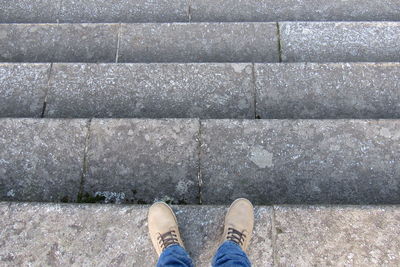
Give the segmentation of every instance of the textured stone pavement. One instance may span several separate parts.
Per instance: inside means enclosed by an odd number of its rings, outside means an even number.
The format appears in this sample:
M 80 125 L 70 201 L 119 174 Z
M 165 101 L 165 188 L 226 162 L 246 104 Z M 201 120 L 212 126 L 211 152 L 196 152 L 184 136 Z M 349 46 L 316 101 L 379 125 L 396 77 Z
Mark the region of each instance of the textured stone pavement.
M 4 96 L 0 100 L 0 117 L 38 117 L 43 113 L 44 117 L 63 118 L 89 118 L 93 117 L 136 118 L 158 118 L 249 119 L 278 119 L 314 118 L 320 119 L 355 118 L 363 119 L 380 118 L 400 118 L 400 79 L 400 63 L 264 63 L 260 64 L 242 63 L 121 63 L 117 64 L 107 63 L 98 64 L 88 63 L 2 63 L 0 67 L 0 93 Z
M 263 204 L 273 203 L 308 204 L 314 203 L 321 204 L 352 204 L 399 203 L 400 199 L 400 121 L 395 120 L 228 120 L 206 120 L 201 122 L 201 154 L 202 194 L 203 203 L 210 204 L 226 203 L 238 197 L 246 197 L 256 203 Z
M 0 204 L 0 265 L 5 266 L 37 265 L 100 266 L 155 266 L 157 258 L 147 234 L 147 214 L 148 206 L 136 205 L 85 205 L 18 203 L 4 203 Z M 400 231 L 400 208 L 395 206 L 258 206 L 255 209 L 255 225 L 254 234 L 248 254 L 254 266 L 379 266 L 398 266 L 400 262 L 400 242 L 398 238 Z M 205 267 L 209 266 L 222 232 L 222 226 L 227 206 L 174 206 L 180 226 L 185 245 L 197 266 Z
M 0 196 L 1 200 L 24 201 L 73 201 L 77 201 L 81 179 L 85 149 L 85 141 L 88 129 L 86 120 L 52 120 L 28 119 L 0 119 Z
M 281 64 L 255 64 L 255 74 L 257 93 L 256 107 L 258 115 L 264 119 L 302 118 L 307 119 L 369 118 L 400 118 L 400 63 L 283 63 Z
M 192 23 L 118 23 L 28 24 L 0 24 L 0 61 L 5 62 L 135 62 L 141 63 L 174 62 L 320 62 L 387 62 L 400 61 L 400 22 L 377 22 L 272 22 Z
M 121 38 L 118 58 L 118 62 L 278 62 L 278 40 L 276 23 L 166 23 L 162 24 L 148 23 L 143 24 L 122 24 L 121 29 Z
M 45 117 L 95 117 L 176 118 L 225 118 L 229 117 L 238 118 L 254 118 L 255 109 L 254 104 L 254 90 L 252 64 L 247 63 L 239 64 L 202 64 L 180 64 L 169 63 L 165 64 L 53 64 L 48 91 Z
M 396 62 L 400 61 L 400 24 L 396 22 L 295 22 L 283 22 L 279 23 L 280 31 L 280 40 L 283 62 Z
M 20 0 L 16 1 L 0 0 L 0 16 L 2 22 L 13 23 L 85 22 L 192 22 L 205 21 L 209 22 L 268 21 L 289 21 L 293 20 L 304 21 L 368 21 L 381 20 L 396 21 L 400 20 L 400 3 L 396 0 L 386 0 L 382 2 L 374 0 L 334 0 L 330 1 L 310 0 L 294 0 L 286 1 L 264 0 L 226 0 L 217 2 L 213 0 L 160 0 L 156 1 L 148 0 L 121 0 L 117 1 L 91 0 L 34 0 Z
M 177 204 L 197 204 L 201 200 L 207 204 L 226 204 L 238 197 L 246 197 L 258 204 L 394 204 L 399 203 L 400 189 L 400 120 L 245 120 L 149 119 L 40 119 L 1 119 L 0 138 L 0 196 L 2 200 L 110 202 L 131 203 L 150 203 L 159 198 Z

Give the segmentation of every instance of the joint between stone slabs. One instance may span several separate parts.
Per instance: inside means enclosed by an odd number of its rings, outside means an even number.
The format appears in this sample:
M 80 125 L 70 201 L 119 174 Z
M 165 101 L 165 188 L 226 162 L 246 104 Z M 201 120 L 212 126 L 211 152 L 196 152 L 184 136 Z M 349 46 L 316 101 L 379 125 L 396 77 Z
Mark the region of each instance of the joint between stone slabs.
M 197 140 L 198 142 L 198 171 L 197 176 L 199 189 L 198 196 L 199 200 L 199 204 L 202 205 L 202 188 L 203 184 L 201 168 L 201 158 L 202 152 L 201 154 L 202 148 L 202 122 L 199 118 L 199 127 Z
M 189 0 L 188 3 L 188 8 L 187 12 L 188 16 L 188 22 L 191 23 L 192 21 L 192 0 Z
M 272 253 L 272 258 L 273 262 L 272 266 L 279 266 L 279 262 L 278 264 L 276 249 L 277 251 L 276 244 L 277 235 L 276 226 L 276 216 L 275 212 L 276 208 L 275 205 L 270 206 L 272 207 L 271 229 Z
M 45 90 L 45 95 L 42 109 L 41 116 L 39 117 L 44 118 L 45 113 L 47 105 L 47 101 L 48 95 L 50 88 L 50 83 L 53 70 L 53 62 L 51 62 L 49 68 L 47 80 L 47 84 Z
M 90 118 L 87 122 L 86 129 L 87 127 L 87 130 L 84 147 L 83 163 L 82 170 L 81 178 L 79 188 L 77 199 L 77 202 L 80 203 L 82 199 L 82 197 L 84 193 L 84 185 L 88 170 L 88 148 L 91 135 L 91 130 L 92 118 Z
M 278 47 L 278 57 L 279 63 L 282 63 L 282 45 L 281 41 L 280 26 L 279 22 L 276 22 L 277 29 L 277 33 Z
M 122 23 L 119 23 L 119 25 L 117 35 L 117 43 L 116 52 L 115 63 L 118 63 L 119 56 L 120 44 L 122 32 Z
M 252 79 L 253 91 L 254 103 L 253 101 L 254 109 L 254 119 L 257 119 L 257 107 L 256 109 L 257 101 L 257 94 L 256 79 L 255 68 L 255 64 L 256 63 L 252 62 Z

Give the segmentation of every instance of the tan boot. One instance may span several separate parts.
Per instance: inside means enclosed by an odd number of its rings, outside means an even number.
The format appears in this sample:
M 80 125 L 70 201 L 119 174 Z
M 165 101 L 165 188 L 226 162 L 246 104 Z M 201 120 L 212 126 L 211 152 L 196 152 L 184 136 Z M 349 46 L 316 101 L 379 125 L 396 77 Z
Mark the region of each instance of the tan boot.
M 164 249 L 173 244 L 177 244 L 184 247 L 183 242 L 180 236 L 177 220 L 175 215 L 171 208 L 167 204 L 163 202 L 157 202 L 150 207 L 148 214 L 148 225 L 150 237 L 152 241 L 153 245 L 156 250 L 158 255 L 160 256 Z
M 244 198 L 239 198 L 234 201 L 231 205 L 226 215 L 225 219 L 224 230 L 221 242 L 221 244 L 227 240 L 232 241 L 239 245 L 243 251 L 247 250 L 252 234 L 254 223 L 254 208 L 250 201 Z

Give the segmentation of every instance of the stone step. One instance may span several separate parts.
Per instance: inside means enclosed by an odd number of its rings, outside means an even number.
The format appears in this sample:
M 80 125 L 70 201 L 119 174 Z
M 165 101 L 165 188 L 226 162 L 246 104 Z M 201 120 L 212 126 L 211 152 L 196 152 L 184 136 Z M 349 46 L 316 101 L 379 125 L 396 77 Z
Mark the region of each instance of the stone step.
M 396 0 L 386 0 L 383 2 L 375 0 L 349 0 L 345 1 L 339 0 L 328 1 L 308 0 L 277 1 L 273 0 L 250 0 L 246 1 L 238 0 L 226 0 L 217 2 L 213 0 L 160 0 L 156 1 L 148 0 L 121 0 L 117 1 L 97 0 L 20 0 L 16 1 L 0 0 L 0 23 L 39 23 L 72 22 L 107 22 L 114 23 L 123 22 L 127 23 L 150 22 L 225 22 L 251 21 L 255 22 L 272 21 L 372 21 L 377 20 L 400 21 L 400 3 Z
M 0 69 L 0 117 L 37 117 L 70 118 L 112 117 L 127 118 L 181 118 L 250 119 L 261 118 L 276 119 L 299 118 L 308 119 L 313 118 L 326 119 L 349 118 L 400 118 L 400 63 L 273 63 L 261 64 L 241 63 L 165 63 L 143 64 L 138 63 L 114 64 L 59 63 L 2 63 Z
M 377 62 L 400 61 L 400 23 L 396 22 L 283 22 L 279 24 L 281 58 L 283 62 Z
M 277 23 L 137 23 L 135 24 L 0 24 L 0 61 L 7 62 L 254 62 L 278 62 L 278 40 Z
M 0 217 L 2 248 L 0 252 L 0 265 L 9 266 L 33 265 L 38 266 L 85 265 L 108 266 L 155 266 L 157 258 L 147 233 L 147 214 L 148 206 L 140 205 L 90 205 L 19 203 L 10 203 L 2 202 L 0 206 Z M 400 208 L 396 206 L 255 206 L 255 227 L 249 248 L 248 255 L 254 266 L 398 266 L 400 262 L 400 242 L 397 238 L 400 234 Z M 196 266 L 210 266 L 211 259 L 218 245 L 222 230 L 223 219 L 228 206 L 173 206 L 177 216 L 182 236 L 187 250 L 193 259 Z
M 367 61 L 380 62 L 400 61 L 400 22 L 284 22 L 280 23 L 264 22 L 254 23 L 148 23 L 118 24 L 0 24 L 0 61 L 5 62 L 138 62 L 146 63 L 159 62 L 269 62 L 363 62 Z
M 400 120 L 223 120 L 167 119 L 160 120 L 140 119 L 21 119 L 5 118 L 0 121 L 0 199 L 12 201 L 151 203 L 157 199 L 179 204 L 189 203 L 226 204 L 238 197 L 247 197 L 257 204 L 400 204 Z

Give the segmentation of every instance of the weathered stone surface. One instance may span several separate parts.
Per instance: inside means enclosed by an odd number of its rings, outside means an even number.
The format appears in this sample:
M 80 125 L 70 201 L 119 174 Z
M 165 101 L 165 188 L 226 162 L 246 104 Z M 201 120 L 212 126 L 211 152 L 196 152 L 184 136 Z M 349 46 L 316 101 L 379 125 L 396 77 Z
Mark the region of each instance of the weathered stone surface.
M 384 1 L 368 0 L 361 1 L 357 0 L 337 0 L 331 1 L 309 0 L 291 0 L 287 1 L 265 0 L 225 0 L 221 1 L 209 0 L 192 0 L 191 5 L 191 21 L 202 21 L 209 22 L 213 21 L 217 22 L 224 21 L 234 22 L 241 21 L 323 21 L 329 20 L 334 21 L 379 21 L 383 20 L 396 21 L 400 20 L 400 3 L 396 0 L 386 0 Z
M 118 24 L 0 24 L 0 61 L 23 62 L 51 62 L 55 61 L 70 62 L 115 62 L 116 58 L 118 38 Z
M 9 208 L 7 203 L 0 203 L 0 213 L 7 216 L 0 216 L 0 243 L 2 247 L 0 254 L 0 264 L 11 265 L 80 265 L 113 266 L 155 266 L 157 258 L 155 251 L 148 236 L 147 221 L 148 206 L 137 205 L 133 206 L 117 205 L 82 205 L 13 203 Z M 210 266 L 211 260 L 219 241 L 222 230 L 223 219 L 227 208 L 223 206 L 174 206 L 186 248 L 197 266 Z M 256 221 L 254 234 L 249 252 L 249 256 L 255 266 L 272 266 L 271 218 L 272 209 L 268 207 L 256 207 L 255 212 Z
M 84 154 L 85 140 L 87 129 L 85 120 L 57 120 L 35 119 L 0 119 L 0 199 L 14 201 L 76 201 L 80 185 Z
M 42 112 L 45 96 L 47 89 L 50 64 L 0 64 L 0 117 L 40 117 Z
M 56 34 L 57 28 L 57 24 L 0 24 L 0 61 L 13 62 L 51 62 L 54 58 L 54 52 L 55 46 L 54 37 Z
M 262 118 L 310 118 L 332 119 L 339 118 L 400 118 L 400 63 L 382 63 L 378 64 L 368 63 L 340 63 L 336 64 L 298 63 L 290 63 L 286 64 L 255 64 L 257 94 L 257 114 Z
M 159 24 L 150 23 L 146 24 L 122 24 L 121 41 L 119 55 L 119 62 L 278 62 L 278 52 L 277 29 L 276 23 L 187 23 Z
M 2 249 L 0 253 L 0 265 L 49 265 L 144 266 L 155 266 L 157 257 L 148 236 L 147 215 L 148 206 L 46 204 L 24 203 L 4 203 L 0 204 L 0 242 Z M 398 266 L 400 262 L 400 245 L 397 237 L 400 233 L 400 210 L 395 206 L 274 206 L 274 216 L 270 207 L 255 207 L 255 230 L 248 254 L 253 266 Z M 196 266 L 209 266 L 222 232 L 223 219 L 226 212 L 226 206 L 174 206 L 185 245 Z M 275 255 L 273 262 L 273 250 Z
M 174 209 L 177 215 L 180 228 L 182 232 L 182 236 L 187 250 L 193 259 L 195 266 L 201 266 L 206 267 L 210 266 L 212 257 L 217 249 L 219 244 L 223 229 L 223 224 L 227 208 L 222 206 L 175 206 Z M 272 266 L 273 261 L 272 256 L 272 207 L 255 207 L 255 228 L 253 232 L 253 237 L 249 248 L 248 255 L 250 260 L 254 266 Z
M 244 121 L 226 120 L 202 120 L 201 137 L 201 170 L 203 183 L 202 196 L 204 204 L 217 203 L 225 203 L 238 197 L 247 197 L 255 203 L 331 203 L 400 203 L 400 164 L 400 121 L 396 120 L 251 120 Z
M 57 19 L 61 4 L 61 0 L 20 0 L 16 1 L 4 0 L 0 0 L 0 23 L 46 23 L 57 22 Z
M 199 120 L 154 120 L 120 119 L 107 120 L 95 119 L 92 123 L 88 151 L 88 173 L 84 185 L 85 194 L 89 198 L 104 198 L 104 202 L 150 203 L 157 199 L 177 203 L 198 203 L 198 194 L 199 190 L 198 183 L 198 145 L 197 141 L 199 129 Z
M 276 240 L 276 266 L 400 266 L 400 242 L 398 238 L 400 234 L 400 211 L 397 206 L 349 207 L 302 207 L 275 207 L 275 225 L 277 233 Z
M 60 24 L 57 33 L 57 37 L 54 61 L 69 62 L 115 62 L 117 49 L 119 24 Z
M 53 64 L 50 88 L 47 100 L 46 116 L 53 117 L 121 117 L 170 118 L 254 118 L 254 87 L 252 79 L 252 65 L 244 64 Z
M 279 23 L 280 29 L 282 60 L 286 62 L 345 62 L 349 61 L 353 62 L 357 61 L 366 62 L 387 62 L 400 61 L 400 22 L 284 22 Z
M 189 20 L 188 15 L 188 0 L 161 0 L 156 1 L 148 0 L 121 0 L 117 1 L 97 0 L 63 0 L 60 15 L 60 22 L 71 22 L 75 23 L 80 22 L 127 22 L 186 22 Z

